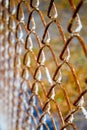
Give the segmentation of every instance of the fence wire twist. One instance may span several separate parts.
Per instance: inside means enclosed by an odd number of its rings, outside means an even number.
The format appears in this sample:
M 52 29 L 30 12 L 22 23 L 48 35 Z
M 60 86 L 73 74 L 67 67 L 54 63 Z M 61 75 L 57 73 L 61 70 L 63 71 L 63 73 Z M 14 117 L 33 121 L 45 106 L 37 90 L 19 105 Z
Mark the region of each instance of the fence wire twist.
M 84 96 L 87 91 L 87 89 L 82 90 L 78 78 L 76 74 L 76 70 L 70 62 L 70 50 L 69 45 L 74 38 L 76 38 L 81 46 L 86 57 L 87 57 L 87 47 L 83 39 L 80 34 L 80 30 L 82 29 L 82 24 L 78 13 L 81 7 L 85 4 L 86 0 L 80 0 L 76 7 L 73 0 L 68 0 L 72 10 L 73 14 L 69 21 L 67 29 L 70 35 L 66 38 L 65 34 L 58 18 L 58 14 L 56 5 L 54 0 L 49 0 L 49 4 L 48 9 L 45 15 L 48 17 L 49 21 L 50 22 L 46 23 L 44 15 L 39 7 L 39 3 L 40 4 L 39 0 L 28 0 L 30 1 L 24 0 L 0 0 L 0 93 L 1 105 L 0 111 L 4 114 L 2 115 L 7 115 L 8 128 L 5 130 L 27 130 L 31 129 L 31 130 L 35 129 L 40 130 L 38 129 L 45 130 L 53 129 L 55 130 L 59 129 L 57 124 L 60 122 L 60 130 L 67 130 L 69 126 L 74 130 L 78 130 L 78 129 L 74 122 L 75 116 L 74 116 L 76 112 L 81 110 L 85 118 L 87 118 L 87 112 L 84 106 Z M 76 89 L 78 96 L 72 103 L 67 91 L 62 81 L 62 74 L 61 69 L 63 66 L 68 67 L 76 85 Z M 50 28 L 52 24 L 55 24 L 59 31 L 61 37 L 64 44 L 61 51 L 60 55 L 58 57 L 60 61 L 58 61 L 57 56 L 55 52 L 50 43 L 51 37 L 49 32 L 49 28 Z M 56 88 L 60 89 L 63 93 L 67 105 L 68 111 L 66 116 L 64 116 L 59 104 L 56 100 Z M 48 57 L 45 53 L 46 47 L 51 55 L 51 59 L 54 63 L 56 67 L 52 75 L 49 69 L 45 62 Z M 35 17 L 34 13 L 37 13 L 37 18 L 41 23 L 43 25 L 44 29 L 43 35 L 41 37 L 37 32 L 37 26 L 35 21 Z M 55 119 L 51 110 L 52 106 L 56 107 L 55 108 L 57 121 Z M 47 122 L 48 118 L 52 127 L 51 129 L 50 126 Z M 73 28 L 74 22 L 76 22 L 76 26 L 74 30 Z M 35 51 L 35 46 L 37 46 L 37 54 Z M 47 83 L 47 87 L 44 79 L 43 81 L 44 76 Z M 39 29 L 42 30 L 42 28 Z M 51 64 L 51 62 L 48 63 Z

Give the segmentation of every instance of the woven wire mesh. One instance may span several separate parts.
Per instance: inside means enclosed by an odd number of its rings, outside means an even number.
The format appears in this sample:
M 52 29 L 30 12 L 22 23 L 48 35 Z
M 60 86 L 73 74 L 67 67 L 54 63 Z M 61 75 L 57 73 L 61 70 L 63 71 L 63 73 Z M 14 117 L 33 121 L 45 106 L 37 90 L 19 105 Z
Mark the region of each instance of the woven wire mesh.
M 64 23 L 64 17 L 61 10 L 58 7 L 56 3 L 57 2 L 62 5 L 65 1 L 48 0 L 4 0 L 0 0 L 0 119 L 1 130 L 46 130 L 70 130 L 74 129 L 75 130 L 79 130 L 75 122 L 76 117 L 76 113 L 81 112 L 83 116 L 87 119 L 87 112 L 85 108 L 85 102 L 86 97 L 85 96 L 87 91 L 86 87 L 82 87 L 78 80 L 79 76 L 77 76 L 76 70 L 74 66 L 69 59 L 72 59 L 70 48 L 70 42 L 74 47 L 77 39 L 79 44 L 84 53 L 85 57 L 87 57 L 87 47 L 80 33 L 82 26 L 81 20 L 79 14 L 78 14 L 82 7 L 86 4 L 87 0 L 80 0 L 76 3 L 72 0 L 67 0 L 68 3 L 68 7 L 71 11 L 70 19 L 67 19 L 67 25 L 63 23 L 64 24 L 62 27 L 62 19 Z M 73 82 L 75 83 L 75 93 L 73 95 L 70 91 L 74 89 L 72 85 L 70 85 L 70 90 L 68 87 L 67 89 L 67 84 L 64 84 L 63 79 L 65 82 L 63 71 L 62 73 L 62 68 L 66 69 L 71 74 L 73 78 Z M 57 100 L 57 95 L 60 99 L 61 95 L 63 95 L 63 101 Z M 69 32 L 66 37 L 65 32 Z M 58 44 L 55 49 L 54 46 L 55 44 Z M 76 57 L 73 61 L 77 61 Z M 73 53 L 78 53 L 77 50 Z M 64 106 L 63 102 L 66 104 Z M 66 1 L 65 4 L 67 5 Z

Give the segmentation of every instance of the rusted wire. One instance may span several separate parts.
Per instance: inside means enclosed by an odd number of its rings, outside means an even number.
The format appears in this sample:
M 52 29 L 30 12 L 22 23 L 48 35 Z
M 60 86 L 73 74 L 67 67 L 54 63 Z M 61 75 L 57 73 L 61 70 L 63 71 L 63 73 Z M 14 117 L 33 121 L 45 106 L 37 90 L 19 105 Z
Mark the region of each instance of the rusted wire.
M 32 129 L 39 130 L 39 129 L 43 130 L 45 129 L 50 130 L 50 125 L 52 125 L 53 129 L 56 130 L 59 128 L 55 122 L 55 118 L 52 110 L 54 106 L 57 118 L 60 122 L 60 130 L 66 130 L 69 126 L 75 130 L 79 130 L 73 121 L 75 113 L 81 110 L 85 117 L 87 116 L 84 111 L 84 105 L 85 101 L 84 100 L 84 96 L 87 92 L 87 89 L 83 90 L 81 85 L 80 85 L 76 71 L 74 67 L 70 62 L 70 51 L 69 46 L 72 40 L 75 38 L 77 39 L 86 57 L 87 57 L 87 46 L 84 41 L 80 33 L 81 27 L 82 29 L 82 24 L 78 13 L 81 7 L 82 7 L 86 0 L 80 0 L 76 7 L 73 0 L 68 0 L 72 9 L 73 14 L 68 24 L 67 31 L 70 33 L 67 39 L 65 33 L 58 17 L 57 8 L 54 0 L 48 0 L 49 4 L 45 15 L 49 18 L 49 22 L 47 23 L 44 16 L 43 12 L 39 8 L 40 0 L 29 0 L 31 1 L 23 0 L 0 0 L 0 20 L 2 25 L 1 26 L 5 26 L 0 31 L 0 66 L 1 64 L 0 73 L 0 98 L 2 101 L 2 106 L 7 107 L 3 110 L 9 119 L 8 124 L 10 130 L 23 130 Z M 76 85 L 78 96 L 74 101 L 71 101 L 69 93 L 66 88 L 62 81 L 62 71 L 63 66 L 68 67 L 73 77 L 73 81 L 74 81 Z M 51 37 L 49 32 L 49 28 L 53 25 L 51 24 L 55 24 L 57 29 L 59 30 L 59 33 L 64 44 L 60 54 L 57 59 L 57 56 L 51 44 Z M 56 89 L 61 90 L 64 96 L 64 99 L 66 103 L 66 108 L 62 109 L 68 109 L 65 117 L 64 114 L 59 103 L 57 102 L 56 97 L 57 94 Z M 46 54 L 45 49 L 48 49 L 52 56 L 51 60 L 55 63 L 56 68 L 52 75 L 50 70 L 45 62 L 46 62 L 48 56 Z M 41 38 L 37 32 L 35 17 L 34 12 L 38 13 L 37 17 L 42 21 L 40 21 L 43 26 L 44 30 Z M 38 53 L 36 54 L 34 45 L 37 41 Z M 72 29 L 74 21 L 76 21 L 77 25 L 76 29 Z M 35 42 L 34 44 L 32 35 L 34 36 Z M 50 124 L 47 123 L 49 116 Z M 47 79 L 44 82 L 44 76 Z M 26 21 L 25 15 L 27 15 L 27 19 Z M 33 113 L 36 112 L 36 115 Z M 43 98 L 40 96 L 44 96 Z M 44 75 L 41 74 L 44 73 Z

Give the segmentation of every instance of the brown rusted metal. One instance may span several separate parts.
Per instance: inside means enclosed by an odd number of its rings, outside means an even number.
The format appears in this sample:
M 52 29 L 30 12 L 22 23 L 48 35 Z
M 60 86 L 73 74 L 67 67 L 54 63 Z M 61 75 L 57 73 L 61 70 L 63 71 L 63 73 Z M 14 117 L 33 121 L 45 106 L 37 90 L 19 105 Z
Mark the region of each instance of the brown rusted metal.
M 74 38 L 76 38 L 81 46 L 82 50 L 87 58 L 87 46 L 84 41 L 80 33 L 82 26 L 79 14 L 78 13 L 81 7 L 82 7 L 86 0 L 80 0 L 76 7 L 73 0 L 68 0 L 72 9 L 73 14 L 68 25 L 67 30 L 70 33 L 67 39 L 62 26 L 59 18 L 58 20 L 57 8 L 54 0 L 49 0 L 49 5 L 47 9 L 46 16 L 49 20 L 49 23 L 46 22 L 43 13 L 39 7 L 39 0 L 16 0 L 18 1 L 12 0 L 0 0 L 0 22 L 1 26 L 0 33 L 0 64 L 1 68 L 0 69 L 0 99 L 3 101 L 2 106 L 6 107 L 5 114 L 7 114 L 10 122 L 8 125 L 10 130 L 27 130 L 27 128 L 33 130 L 33 129 L 38 130 L 40 129 L 43 130 L 45 129 L 50 130 L 50 127 L 47 122 L 47 118 L 48 116 L 52 124 L 54 130 L 58 129 L 55 122 L 55 118 L 52 114 L 56 112 L 57 118 L 60 122 L 60 130 L 66 130 L 70 126 L 73 130 L 78 130 L 73 120 L 75 113 L 83 109 L 84 103 L 85 94 L 87 93 L 87 89 L 83 90 L 79 82 L 78 77 L 76 73 L 75 67 L 69 62 L 70 54 L 69 45 Z M 72 102 L 70 98 L 69 92 L 67 91 L 66 86 L 62 83 L 61 76 L 62 72 L 61 69 L 66 65 L 70 70 L 70 72 L 76 85 L 76 90 L 79 96 Z M 58 30 L 64 45 L 59 56 L 58 57 L 60 61 L 58 61 L 57 56 L 52 46 L 51 47 L 49 28 L 53 25 L 51 24 L 55 24 Z M 62 108 L 64 109 L 68 108 L 67 113 L 65 116 L 61 109 L 62 107 L 56 99 L 57 92 L 56 89 L 61 90 L 64 96 L 64 99 L 66 103 L 66 108 Z M 46 54 L 45 49 L 48 49 L 52 56 L 51 60 L 55 63 L 56 69 L 51 76 L 50 71 L 45 61 L 48 56 Z M 35 12 L 39 15 L 37 15 L 41 20 L 41 24 L 43 25 L 44 31 L 41 37 L 39 35 L 36 30 Z M 34 43 L 32 36 L 33 34 L 35 42 L 37 42 L 38 50 L 37 55 L 34 49 Z M 76 20 L 77 28 L 73 31 L 73 24 Z M 54 106 L 55 108 L 54 112 L 51 110 Z M 47 80 L 45 84 L 44 75 Z M 27 22 L 25 17 L 27 13 Z M 41 96 L 46 97 L 43 100 Z M 26 9 L 22 6 L 25 5 Z M 41 76 L 43 72 L 44 76 Z M 86 116 L 84 112 L 82 113 Z M 33 113 L 36 112 L 36 115 Z M 3 25 L 3 30 L 2 28 Z

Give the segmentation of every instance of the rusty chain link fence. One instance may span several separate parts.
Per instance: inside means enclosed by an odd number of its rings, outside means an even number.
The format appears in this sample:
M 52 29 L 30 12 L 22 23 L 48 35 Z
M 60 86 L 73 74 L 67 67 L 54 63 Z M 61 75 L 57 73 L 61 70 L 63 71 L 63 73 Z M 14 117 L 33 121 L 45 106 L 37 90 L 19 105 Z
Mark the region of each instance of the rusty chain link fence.
M 84 54 L 84 57 L 87 57 L 87 46 L 83 38 L 80 33 L 82 28 L 82 24 L 79 13 L 81 9 L 87 2 L 86 0 L 79 0 L 76 4 L 74 0 L 59 0 L 13 0 L 0 0 L 0 130 L 77 130 L 79 129 L 76 123 L 76 113 L 81 113 L 84 119 L 87 118 L 87 113 L 85 105 L 86 99 L 87 88 L 82 86 L 79 82 L 79 75 L 77 75 L 75 67 L 70 60 L 73 56 L 70 51 L 71 47 L 75 46 L 76 39 L 78 42 L 78 49 L 79 45 Z M 60 10 L 60 8 L 58 13 L 58 7 L 57 2 L 62 5 L 66 1 L 68 4 L 68 8 L 70 8 L 70 18 L 67 19 L 67 24 L 64 28 L 61 21 L 66 22 L 62 19 L 63 15 Z M 66 80 L 66 84 L 64 84 L 65 81 L 64 76 L 65 72 L 62 71 L 63 68 L 71 74 L 73 80 L 68 89 L 67 84 L 67 80 L 71 81 L 69 76 Z M 79 55 L 77 50 L 75 50 L 75 54 Z M 70 90 L 75 89 L 74 93 Z M 68 34 L 65 34 L 65 28 Z M 74 61 L 77 61 L 77 58 L 74 58 Z M 74 82 L 75 87 L 72 86 L 73 82 Z M 63 100 L 61 102 L 61 94 Z M 82 66 L 84 67 L 85 62 Z M 59 19 L 59 15 L 61 16 Z

